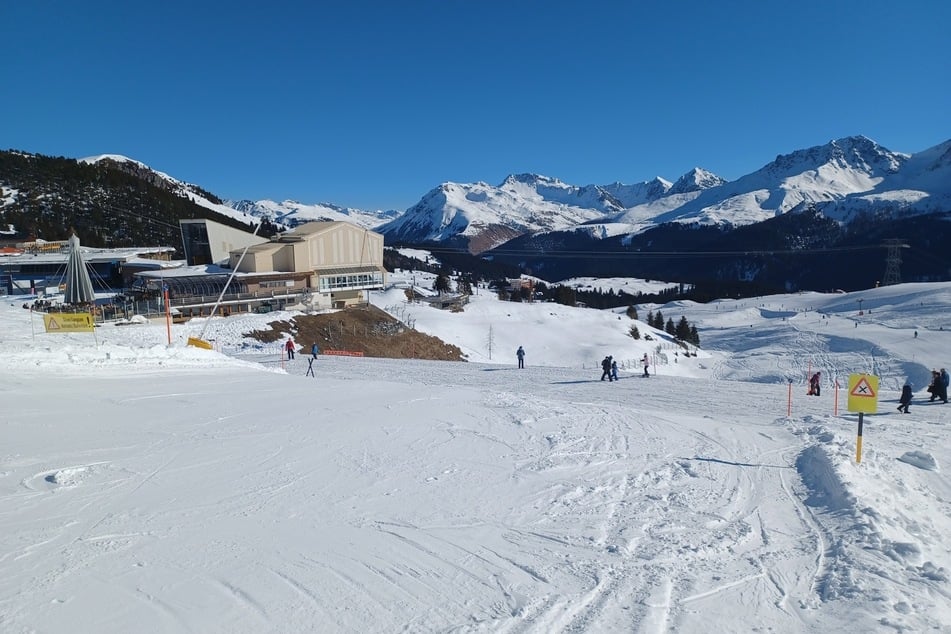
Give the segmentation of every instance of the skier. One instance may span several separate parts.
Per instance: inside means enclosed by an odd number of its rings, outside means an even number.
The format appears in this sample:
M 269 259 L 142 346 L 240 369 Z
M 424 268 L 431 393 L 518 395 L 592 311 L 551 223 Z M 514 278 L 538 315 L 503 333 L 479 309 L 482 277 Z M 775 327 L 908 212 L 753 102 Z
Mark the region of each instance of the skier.
M 821 388 L 820 372 L 816 372 L 809 380 L 809 390 L 806 395 L 811 395 L 820 396 Z
M 293 339 L 289 338 L 285 346 L 287 354 L 289 360 L 293 360 L 295 357 L 295 345 Z
M 926 391 L 932 394 L 928 402 L 933 402 L 936 398 L 940 398 L 940 385 L 941 381 L 940 372 L 936 369 L 931 370 L 931 379 Z
M 643 377 L 650 377 L 648 369 L 649 365 L 649 358 L 647 353 L 645 353 L 642 359 L 642 363 L 644 367 L 644 370 Z
M 524 368 L 524 362 L 525 352 L 522 346 L 519 346 L 516 352 L 518 363 L 518 368 Z
M 611 369 L 611 376 L 615 382 L 618 380 L 618 367 L 616 362 L 612 358 Z
M 319 348 L 316 342 L 315 341 L 312 345 L 311 350 L 312 357 L 315 361 L 316 360 L 319 353 Z
M 903 387 L 900 399 L 900 404 L 897 408 L 899 412 L 909 413 L 909 407 L 912 400 L 912 390 L 910 384 L 906 382 Z
M 938 390 L 938 398 L 942 399 L 943 403 L 948 403 L 948 398 L 947 393 L 949 385 L 949 375 L 945 368 L 941 368 L 938 378 L 937 384 Z
M 608 378 L 609 382 L 613 382 L 613 378 L 611 375 L 611 365 L 613 361 L 612 357 L 610 355 L 605 357 L 601 363 L 603 372 L 602 371 L 601 382 Z

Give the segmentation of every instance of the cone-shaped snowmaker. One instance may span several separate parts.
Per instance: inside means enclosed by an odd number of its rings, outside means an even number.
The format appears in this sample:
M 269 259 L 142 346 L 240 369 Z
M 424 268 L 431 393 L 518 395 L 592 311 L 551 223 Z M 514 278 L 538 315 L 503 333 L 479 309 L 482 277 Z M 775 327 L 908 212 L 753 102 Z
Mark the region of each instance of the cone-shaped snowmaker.
M 69 239 L 69 256 L 67 261 L 64 303 L 76 305 L 94 303 L 95 295 L 93 285 L 86 264 L 81 255 L 79 238 L 74 234 Z

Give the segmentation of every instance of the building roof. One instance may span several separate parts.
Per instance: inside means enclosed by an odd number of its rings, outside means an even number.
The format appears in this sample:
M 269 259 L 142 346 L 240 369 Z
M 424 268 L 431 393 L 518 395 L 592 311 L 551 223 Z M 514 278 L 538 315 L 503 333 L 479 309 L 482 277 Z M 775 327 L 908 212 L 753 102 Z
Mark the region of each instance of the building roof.
M 344 275 L 385 271 L 383 267 L 372 265 L 368 266 L 347 267 L 341 268 L 333 268 L 329 269 L 325 268 L 319 268 L 315 271 L 320 275 Z
M 139 258 L 145 254 L 170 253 L 175 252 L 173 247 L 135 247 L 112 249 L 92 248 L 79 246 L 84 262 L 90 264 L 119 261 L 125 262 Z M 0 265 L 39 264 L 65 264 L 69 256 L 69 248 L 55 251 L 24 251 L 20 254 L 0 255 Z

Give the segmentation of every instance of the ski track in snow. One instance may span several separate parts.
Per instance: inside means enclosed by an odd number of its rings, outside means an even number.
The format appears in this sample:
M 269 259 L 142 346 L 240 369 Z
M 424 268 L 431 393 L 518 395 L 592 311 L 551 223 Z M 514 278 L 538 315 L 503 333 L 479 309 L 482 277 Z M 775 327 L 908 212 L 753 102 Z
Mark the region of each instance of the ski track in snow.
M 158 631 L 260 631 L 358 630 L 485 632 L 707 632 L 713 623 L 737 624 L 739 609 L 763 631 L 940 631 L 951 603 L 944 523 L 922 520 L 912 509 L 935 508 L 934 517 L 951 516 L 951 488 L 923 442 L 943 442 L 948 411 L 916 401 L 911 417 L 897 416 L 886 398 L 882 414 L 868 416 L 865 461 L 854 465 L 854 419 L 831 413 L 830 385 L 857 368 L 881 374 L 887 390 L 896 389 L 906 370 L 870 338 L 840 341 L 822 331 L 840 317 L 774 312 L 769 319 L 787 318 L 767 335 L 785 352 L 762 360 L 758 343 L 712 365 L 712 380 L 655 375 L 646 381 L 625 373 L 617 383 L 599 382 L 600 370 L 323 357 L 314 364 L 318 376 L 306 377 L 307 358 L 286 363 L 284 372 L 226 368 L 182 377 L 149 372 L 124 380 L 125 393 L 87 400 L 120 415 L 71 419 L 53 453 L 27 447 L 4 459 L 0 480 L 4 536 L 0 562 L 16 573 L 0 581 L 0 625 L 13 631 L 57 631 L 81 605 L 90 631 L 129 631 L 147 615 Z M 803 396 L 807 372 L 821 368 L 827 379 L 821 399 Z M 19 398 L 37 401 L 50 389 L 10 377 Z M 275 402 L 268 418 L 249 414 L 261 398 Z M 718 336 L 742 339 L 751 334 L 726 328 Z M 355 380 L 373 399 L 352 398 Z M 213 413 L 200 404 L 225 393 Z M 788 379 L 793 379 L 792 413 L 787 414 Z M 13 583 L 30 588 L 29 601 Z

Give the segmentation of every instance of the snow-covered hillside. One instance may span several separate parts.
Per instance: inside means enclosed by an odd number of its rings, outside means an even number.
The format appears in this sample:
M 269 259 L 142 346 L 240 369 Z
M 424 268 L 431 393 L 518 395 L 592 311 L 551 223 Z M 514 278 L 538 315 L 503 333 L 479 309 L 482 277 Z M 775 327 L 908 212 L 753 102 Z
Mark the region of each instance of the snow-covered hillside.
M 1 303 L 4 450 L 0 453 L 0 624 L 10 632 L 598 632 L 937 632 L 951 630 L 950 482 L 951 406 L 927 400 L 927 373 L 951 361 L 951 284 L 905 284 L 846 294 L 802 294 L 641 307 L 698 324 L 704 348 L 691 356 L 639 321 L 654 341 L 629 337 L 630 318 L 614 311 L 504 302 L 482 291 L 460 314 L 408 302 L 400 287 L 414 278 L 406 271 L 372 301 L 414 319 L 417 328 L 461 345 L 470 363 L 331 356 L 284 358 L 282 341 L 267 346 L 244 334 L 280 322 L 292 337 L 294 312 L 234 316 L 167 325 L 164 321 L 102 326 L 93 333 L 46 333 L 39 315 L 21 307 L 22 297 Z M 881 378 L 876 412 L 864 415 L 864 444 L 857 451 L 857 413 L 848 411 L 845 387 L 851 374 L 867 372 Z M 600 381 L 600 360 L 610 353 L 622 363 L 618 382 Z M 915 392 L 909 415 L 896 412 L 898 389 L 909 380 Z M 806 396 L 805 379 L 820 370 L 822 395 Z M 186 346 L 187 338 L 205 332 L 215 351 Z M 515 349 L 526 349 L 526 369 L 516 369 Z M 650 378 L 641 378 L 643 353 L 650 357 Z
M 79 162 L 93 164 L 104 161 L 112 162 L 117 167 L 135 175 L 140 178 L 189 200 L 201 206 L 226 216 L 237 219 L 250 225 L 258 221 L 256 216 L 236 209 L 229 204 L 212 202 L 200 192 L 200 188 L 177 179 L 163 172 L 158 171 L 139 161 L 121 155 L 111 154 L 104 154 L 78 159 Z

